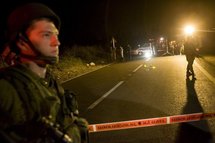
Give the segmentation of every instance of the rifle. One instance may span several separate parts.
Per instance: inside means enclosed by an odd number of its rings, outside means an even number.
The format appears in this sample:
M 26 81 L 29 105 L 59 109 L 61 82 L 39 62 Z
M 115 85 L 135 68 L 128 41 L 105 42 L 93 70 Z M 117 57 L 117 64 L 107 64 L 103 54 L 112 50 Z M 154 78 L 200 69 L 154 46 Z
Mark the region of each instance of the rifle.
M 46 117 L 42 117 L 42 121 L 41 119 L 42 122 L 48 130 L 50 135 L 54 138 L 54 140 L 58 141 L 60 143 L 73 143 L 73 141 L 71 137 L 70 137 L 65 133 L 58 129 L 60 128 L 58 128 L 59 126 L 55 124 L 47 118 Z
M 47 135 L 51 137 L 54 141 L 54 142 L 59 143 L 74 143 L 71 137 L 70 137 L 65 133 L 60 130 L 59 131 L 59 126 L 55 124 L 49 119 L 45 117 L 44 116 L 41 120 L 42 126 L 44 126 L 47 131 Z M 22 140 L 21 138 L 19 139 L 18 140 L 13 137 L 13 135 L 11 136 L 7 131 L 1 130 L 0 131 L 0 142 L 9 143 L 16 143 L 21 141 L 22 142 L 26 142 L 28 141 L 23 138 Z

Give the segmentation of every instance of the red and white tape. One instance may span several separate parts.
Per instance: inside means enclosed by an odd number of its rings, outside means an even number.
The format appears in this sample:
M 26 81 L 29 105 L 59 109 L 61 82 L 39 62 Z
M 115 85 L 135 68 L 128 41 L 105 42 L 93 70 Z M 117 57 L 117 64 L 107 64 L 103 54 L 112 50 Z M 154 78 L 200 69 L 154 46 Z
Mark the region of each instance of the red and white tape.
M 98 132 L 105 131 L 118 130 L 125 129 L 136 128 L 152 126 L 156 126 L 161 125 L 178 123 L 185 122 L 197 121 L 210 118 L 214 118 L 215 117 L 215 113 L 192 113 L 194 114 L 189 114 L 179 115 L 164 117 L 154 118 L 142 119 L 126 121 L 117 122 L 105 123 L 89 125 L 89 132 Z

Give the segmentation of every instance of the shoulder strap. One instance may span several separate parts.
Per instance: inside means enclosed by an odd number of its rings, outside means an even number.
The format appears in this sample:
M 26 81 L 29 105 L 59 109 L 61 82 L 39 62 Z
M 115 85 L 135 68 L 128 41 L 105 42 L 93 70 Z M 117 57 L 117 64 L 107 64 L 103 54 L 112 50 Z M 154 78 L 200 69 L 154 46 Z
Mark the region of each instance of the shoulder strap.
M 72 113 L 69 109 L 66 101 L 64 90 L 55 79 L 54 83 L 54 87 L 55 85 L 58 94 L 57 94 L 61 101 L 61 107 L 63 115 L 64 116 L 71 116 L 71 112 Z

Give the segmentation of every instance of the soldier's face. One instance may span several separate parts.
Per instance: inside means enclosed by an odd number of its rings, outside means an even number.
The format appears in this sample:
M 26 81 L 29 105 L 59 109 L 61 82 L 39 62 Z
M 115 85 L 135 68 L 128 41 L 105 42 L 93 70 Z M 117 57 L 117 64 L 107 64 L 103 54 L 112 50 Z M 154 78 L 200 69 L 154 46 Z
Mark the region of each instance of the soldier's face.
M 58 37 L 59 32 L 57 28 L 55 27 L 54 23 L 45 19 L 44 19 L 42 20 L 41 20 L 33 22 L 32 26 L 29 27 L 27 31 L 27 34 L 29 39 L 37 50 L 44 56 L 54 57 L 58 57 L 59 53 L 59 47 L 60 43 Z

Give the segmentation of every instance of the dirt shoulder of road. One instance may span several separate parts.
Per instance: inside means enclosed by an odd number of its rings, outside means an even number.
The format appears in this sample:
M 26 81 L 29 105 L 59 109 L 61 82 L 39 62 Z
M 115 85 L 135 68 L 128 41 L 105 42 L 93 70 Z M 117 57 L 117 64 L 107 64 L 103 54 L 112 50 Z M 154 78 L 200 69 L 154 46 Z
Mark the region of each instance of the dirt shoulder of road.
M 75 78 L 83 75 L 94 71 L 104 67 L 108 65 L 104 64 L 98 65 L 94 65 L 90 66 L 86 64 L 87 65 L 81 64 L 77 64 L 79 65 L 68 65 L 64 67 L 58 67 L 58 66 L 54 68 L 53 67 L 53 72 L 54 74 L 61 83 L 62 83 Z
M 93 61 L 85 61 L 80 58 L 78 58 L 71 56 L 65 55 L 61 57 L 58 64 L 50 66 L 50 68 L 52 72 L 58 80 L 62 83 L 64 82 L 72 79 L 82 75 L 99 69 L 107 65 L 109 63 L 102 59 Z

